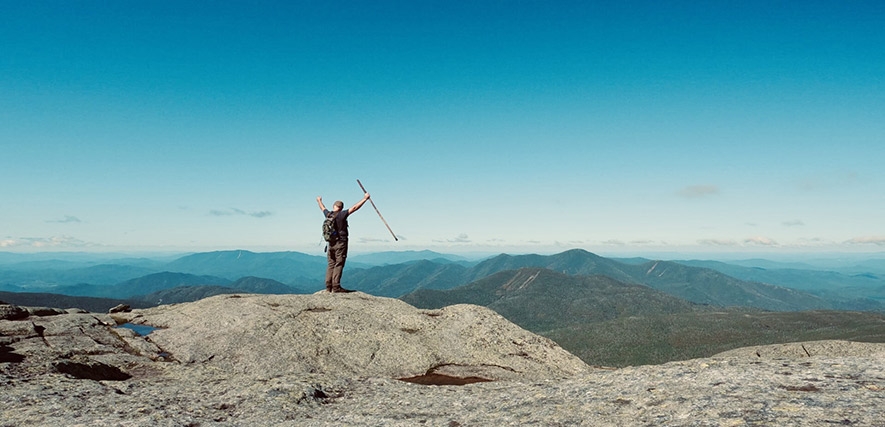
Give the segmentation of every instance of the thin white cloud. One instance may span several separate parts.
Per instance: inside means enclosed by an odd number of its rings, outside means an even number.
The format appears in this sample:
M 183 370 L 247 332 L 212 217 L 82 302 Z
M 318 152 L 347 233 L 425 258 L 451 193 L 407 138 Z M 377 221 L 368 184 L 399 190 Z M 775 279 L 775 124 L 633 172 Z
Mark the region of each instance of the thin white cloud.
M 693 199 L 702 198 L 718 195 L 720 191 L 717 185 L 693 185 L 692 186 L 688 186 L 679 191 L 678 193 L 681 197 Z
M 702 245 L 715 246 L 736 246 L 739 244 L 735 241 L 730 239 L 702 239 L 697 242 Z
M 696 241 L 700 244 L 708 246 L 724 246 L 733 247 L 746 245 L 769 246 L 778 246 L 779 244 L 775 240 L 765 237 L 758 236 L 754 237 L 750 237 L 739 241 L 731 239 L 705 239 Z
M 795 220 L 785 221 L 781 224 L 788 227 L 800 226 L 804 226 L 805 225 L 803 221 L 796 219 Z
M 636 245 L 647 245 L 652 244 L 655 242 L 651 240 L 634 240 L 629 242 L 631 243 L 629 244 Z
M 0 247 L 7 248 L 78 248 L 99 246 L 96 244 L 87 242 L 70 236 L 62 235 L 63 236 L 41 237 L 24 237 L 14 238 L 10 237 L 6 238 L 0 242 Z
M 765 246 L 778 246 L 778 243 L 772 239 L 766 237 L 759 236 L 753 237 L 748 238 L 743 241 L 745 244 Z
M 434 240 L 434 242 L 439 243 L 471 243 L 471 239 L 470 241 L 468 234 L 462 233 L 460 234 L 454 238 L 443 240 Z
M 871 244 L 881 246 L 885 246 L 885 236 L 865 236 L 861 237 L 855 237 L 845 242 L 848 244 Z
M 453 239 L 450 239 L 449 242 L 454 243 L 470 243 L 471 241 L 468 235 L 464 233 L 462 233 Z
M 55 220 L 48 220 L 45 222 L 50 223 L 81 223 L 82 221 L 78 218 L 74 216 L 68 215 L 66 215 L 63 219 Z
M 812 238 L 804 238 L 798 239 L 802 242 L 813 243 L 829 243 L 831 242 L 827 240 L 819 237 L 814 237 Z
M 209 215 L 214 216 L 249 216 L 257 218 L 262 218 L 267 217 L 273 215 L 273 213 L 269 211 L 260 211 L 248 212 L 241 209 L 235 208 L 230 208 L 225 210 L 220 210 L 216 209 L 210 210 Z
M 619 246 L 623 246 L 627 244 L 623 241 L 615 239 L 610 239 L 608 240 L 600 242 L 605 245 Z
M 361 244 L 362 243 L 374 243 L 389 242 L 389 239 L 372 238 L 362 237 L 360 239 Z

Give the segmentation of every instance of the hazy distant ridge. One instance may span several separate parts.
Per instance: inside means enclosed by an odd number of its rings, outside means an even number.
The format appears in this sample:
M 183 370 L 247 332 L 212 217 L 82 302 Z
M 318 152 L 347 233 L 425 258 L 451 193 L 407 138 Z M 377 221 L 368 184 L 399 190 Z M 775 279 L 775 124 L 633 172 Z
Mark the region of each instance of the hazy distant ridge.
M 665 261 L 649 261 L 640 265 L 623 263 L 581 250 L 572 250 L 549 256 L 537 255 L 500 255 L 481 262 L 472 267 L 462 269 L 450 265 L 440 266 L 429 263 L 418 265 L 396 265 L 353 271 L 347 276 L 354 288 L 370 293 L 387 296 L 401 296 L 396 293 L 408 289 L 449 289 L 469 284 L 502 271 L 517 270 L 523 268 L 542 268 L 568 275 L 601 275 L 626 283 L 641 284 L 695 303 L 722 306 L 743 306 L 773 310 L 841 309 L 845 306 L 808 293 L 779 286 L 739 280 L 711 269 L 692 267 Z M 863 308 L 876 307 L 877 302 L 863 301 Z M 415 269 L 420 269 L 420 281 L 415 278 Z
M 399 297 L 418 289 L 449 289 L 469 284 L 499 272 L 529 268 L 541 268 L 569 275 L 601 275 L 626 283 L 641 284 L 696 303 L 726 306 L 747 306 L 772 310 L 843 309 L 854 310 L 883 310 L 885 299 L 885 281 L 870 273 L 853 277 L 834 272 L 780 270 L 764 276 L 765 270 L 718 263 L 691 265 L 676 262 L 635 259 L 620 261 L 577 249 L 551 255 L 500 255 L 478 262 L 470 262 L 429 251 L 408 251 L 400 253 L 383 253 L 375 258 L 364 256 L 348 262 L 344 280 L 345 286 L 379 296 Z M 6 263 L 0 266 L 0 290 L 19 292 L 59 293 L 71 295 L 123 298 L 154 293 L 180 286 L 220 286 L 247 290 L 251 287 L 231 284 L 248 276 L 278 282 L 269 288 L 253 290 L 260 293 L 312 292 L 322 289 L 326 260 L 324 256 L 290 252 L 257 253 L 243 250 L 231 250 L 192 254 L 164 261 L 126 258 L 115 264 L 113 260 L 76 257 L 70 260 L 55 260 L 38 257 L 31 260 L 25 256 L 4 256 Z M 371 266 L 355 260 L 380 262 L 398 259 L 410 259 L 402 263 Z M 836 288 L 841 279 L 850 286 Z M 722 271 L 733 272 L 741 277 L 734 277 Z M 432 256 L 433 260 L 415 258 Z M 823 278 L 815 283 L 813 277 Z

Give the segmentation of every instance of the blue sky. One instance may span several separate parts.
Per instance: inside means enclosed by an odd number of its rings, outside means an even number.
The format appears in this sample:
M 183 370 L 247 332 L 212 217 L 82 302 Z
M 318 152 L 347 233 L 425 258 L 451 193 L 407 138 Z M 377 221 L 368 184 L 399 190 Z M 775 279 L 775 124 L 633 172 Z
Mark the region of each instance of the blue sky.
M 232 2 L 38 1 L 0 4 L 0 251 L 187 251 L 223 249 L 286 250 L 322 254 L 317 196 L 352 204 L 362 197 L 356 179 L 361 179 L 400 241 L 395 242 L 369 204 L 351 218 L 352 252 L 429 249 L 447 252 L 549 253 L 577 247 L 600 253 L 701 252 L 883 252 L 885 241 L 885 3 L 830 1 L 661 2 L 519 1 Z

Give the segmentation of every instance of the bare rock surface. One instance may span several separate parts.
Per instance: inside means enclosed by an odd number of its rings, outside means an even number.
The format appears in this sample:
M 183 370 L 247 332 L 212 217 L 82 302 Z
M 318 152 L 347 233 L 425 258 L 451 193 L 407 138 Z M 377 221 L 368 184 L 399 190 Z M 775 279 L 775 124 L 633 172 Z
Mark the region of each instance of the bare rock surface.
M 457 306 L 431 311 L 419 310 L 395 300 L 358 294 L 318 294 L 293 296 L 219 296 L 198 302 L 116 314 L 68 313 L 20 318 L 21 310 L 7 309 L 17 320 L 0 320 L 0 426 L 266 426 L 380 426 L 620 425 L 635 426 L 885 426 L 885 344 L 827 341 L 753 347 L 726 352 L 710 358 L 618 369 L 590 368 L 541 337 L 536 337 L 481 307 Z M 437 375 L 494 380 L 458 386 L 414 384 L 396 379 L 435 368 Z M 115 325 L 126 320 L 161 327 L 144 337 Z
M 315 373 L 339 376 L 373 376 L 391 378 L 413 377 L 432 373 L 459 376 L 463 375 L 492 380 L 507 379 L 541 379 L 571 376 L 588 370 L 586 364 L 548 339 L 526 331 L 491 310 L 473 305 L 457 305 L 438 310 L 419 310 L 397 299 L 373 297 L 362 293 L 333 294 L 323 292 L 311 295 L 220 295 L 195 302 L 134 311 L 123 316 L 131 322 L 148 324 L 159 328 L 151 334 L 151 341 L 184 364 L 203 364 L 233 372 L 265 376 L 304 373 Z

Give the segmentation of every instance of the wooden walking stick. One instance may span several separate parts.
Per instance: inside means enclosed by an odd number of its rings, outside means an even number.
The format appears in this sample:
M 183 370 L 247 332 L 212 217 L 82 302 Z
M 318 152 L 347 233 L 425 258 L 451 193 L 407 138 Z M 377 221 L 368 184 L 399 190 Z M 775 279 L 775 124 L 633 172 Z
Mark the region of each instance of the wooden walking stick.
M 390 232 L 396 241 L 398 241 L 397 237 L 385 220 L 376 206 L 371 198 L 369 198 L 370 202 L 384 224 Z M 364 193 L 368 193 L 358 178 L 357 182 Z

